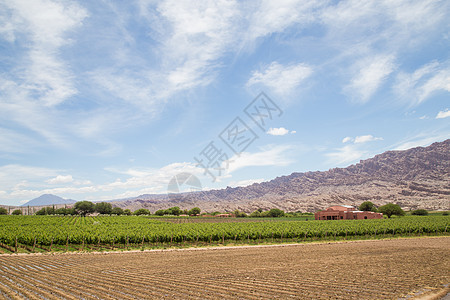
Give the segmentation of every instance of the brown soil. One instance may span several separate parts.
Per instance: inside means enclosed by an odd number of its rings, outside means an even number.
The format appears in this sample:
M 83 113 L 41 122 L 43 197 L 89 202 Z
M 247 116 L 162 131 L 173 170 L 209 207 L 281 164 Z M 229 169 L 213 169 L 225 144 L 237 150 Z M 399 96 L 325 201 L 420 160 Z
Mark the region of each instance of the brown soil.
M 176 298 L 181 299 L 192 298 L 207 299 L 230 298 L 253 299 L 295 298 L 308 299 L 406 299 L 438 293 L 450 285 L 450 237 L 369 241 L 354 243 L 308 244 L 279 247 L 215 248 L 197 250 L 133 252 L 125 253 L 53 255 L 0 255 L 0 298 L 13 299 L 19 298 L 38 299 L 46 298 L 89 299 Z

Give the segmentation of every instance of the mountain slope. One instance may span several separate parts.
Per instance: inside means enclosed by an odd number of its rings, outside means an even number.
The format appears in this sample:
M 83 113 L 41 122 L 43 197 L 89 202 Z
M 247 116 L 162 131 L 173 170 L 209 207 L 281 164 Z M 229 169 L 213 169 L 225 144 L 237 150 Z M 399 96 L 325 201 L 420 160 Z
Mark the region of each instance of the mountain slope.
M 344 168 L 336 168 L 323 172 L 292 173 L 291 175 L 279 177 L 267 182 L 253 184 L 249 186 L 183 194 L 170 198 L 163 195 L 144 195 L 134 199 L 113 203 L 118 206 L 134 209 L 142 207 L 148 208 L 153 211 L 175 205 L 184 208 L 200 207 L 203 211 L 231 211 L 238 209 L 249 213 L 259 208 L 265 209 L 278 208 L 288 211 L 306 211 L 313 212 L 333 204 L 341 204 L 358 205 L 362 202 L 368 200 L 380 205 L 390 202 L 397 203 L 406 209 L 424 208 L 429 209 L 450 209 L 450 139 L 427 147 L 419 147 L 403 151 L 388 151 L 354 165 Z
M 64 199 L 58 196 L 50 194 L 44 194 L 42 195 L 29 201 L 22 205 L 23 206 L 42 206 L 46 205 L 67 204 L 72 204 L 76 202 L 73 200 L 68 199 Z

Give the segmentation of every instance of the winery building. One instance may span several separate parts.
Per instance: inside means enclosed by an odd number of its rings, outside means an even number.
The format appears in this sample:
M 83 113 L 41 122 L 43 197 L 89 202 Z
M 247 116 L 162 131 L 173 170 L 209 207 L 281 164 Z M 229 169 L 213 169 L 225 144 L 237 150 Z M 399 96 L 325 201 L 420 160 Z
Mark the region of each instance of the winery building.
M 355 207 L 346 205 L 339 205 L 337 206 L 332 206 L 325 210 L 321 211 L 315 213 L 315 220 L 350 220 L 371 219 L 383 219 L 383 213 L 378 213 L 366 211 L 358 211 Z

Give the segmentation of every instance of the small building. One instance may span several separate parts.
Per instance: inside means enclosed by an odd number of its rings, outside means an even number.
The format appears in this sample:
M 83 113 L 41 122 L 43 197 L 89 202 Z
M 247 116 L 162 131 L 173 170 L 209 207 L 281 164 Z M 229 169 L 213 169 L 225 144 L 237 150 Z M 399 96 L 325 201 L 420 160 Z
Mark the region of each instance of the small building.
M 231 217 L 235 217 L 235 215 L 231 213 L 225 213 L 223 214 L 219 214 L 215 215 L 215 217 L 224 218 Z
M 350 220 L 371 219 L 383 219 L 383 213 L 378 213 L 367 211 L 358 211 L 355 207 L 346 205 L 338 205 L 336 206 L 332 206 L 325 210 L 321 211 L 315 213 L 315 220 Z

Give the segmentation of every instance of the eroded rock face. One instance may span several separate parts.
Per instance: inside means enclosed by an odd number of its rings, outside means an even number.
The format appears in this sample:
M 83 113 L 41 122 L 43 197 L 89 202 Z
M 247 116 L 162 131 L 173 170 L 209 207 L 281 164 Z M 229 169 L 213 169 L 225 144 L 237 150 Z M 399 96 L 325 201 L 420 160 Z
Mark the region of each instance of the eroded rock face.
M 143 195 L 134 199 L 115 203 L 124 208 L 137 209 L 143 207 L 148 208 L 152 211 L 163 209 L 173 206 L 178 206 L 183 209 L 188 209 L 198 205 L 203 211 L 233 211 L 238 209 L 248 213 L 260 208 L 264 209 L 277 208 L 287 211 L 304 211 L 313 212 L 327 207 L 333 204 L 347 204 L 356 206 L 365 201 L 371 201 L 377 205 L 381 205 L 391 202 L 396 203 L 405 209 L 416 209 L 421 208 L 431 210 L 441 209 L 450 210 L 450 139 L 443 142 L 433 144 L 427 147 L 419 147 L 403 151 L 389 151 L 345 168 L 336 168 L 323 172 L 292 173 L 291 175 L 278 177 L 270 181 L 244 187 L 230 188 L 199 193 L 190 193 L 174 199 L 159 195 Z

